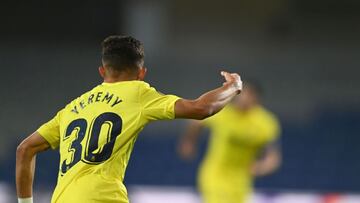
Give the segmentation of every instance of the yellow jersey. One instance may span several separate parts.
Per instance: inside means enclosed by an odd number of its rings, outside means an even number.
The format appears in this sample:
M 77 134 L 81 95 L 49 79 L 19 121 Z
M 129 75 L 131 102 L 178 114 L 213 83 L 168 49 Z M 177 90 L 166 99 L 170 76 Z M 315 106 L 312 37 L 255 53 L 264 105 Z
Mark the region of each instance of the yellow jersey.
M 78 203 L 82 202 L 91 203 L 99 202 L 110 203 L 128 203 L 127 192 L 123 180 L 128 161 L 138 134 L 148 122 L 155 120 L 174 119 L 174 104 L 179 98 L 173 95 L 164 95 L 158 92 L 147 83 L 140 81 L 124 81 L 115 83 L 102 83 L 71 102 L 58 112 L 54 118 L 40 127 L 37 132 L 47 140 L 53 149 L 59 148 L 60 158 L 59 171 L 57 185 L 52 197 L 51 203 Z
M 200 190 L 203 194 L 205 202 L 244 202 L 247 195 L 251 192 L 253 176 L 251 172 L 252 167 L 265 145 L 275 140 L 279 134 L 279 125 L 275 116 L 264 108 L 260 106 L 255 107 L 245 112 L 238 111 L 232 104 L 228 104 L 222 111 L 206 120 L 202 123 L 210 129 L 211 135 L 206 155 L 200 167 L 198 181 Z

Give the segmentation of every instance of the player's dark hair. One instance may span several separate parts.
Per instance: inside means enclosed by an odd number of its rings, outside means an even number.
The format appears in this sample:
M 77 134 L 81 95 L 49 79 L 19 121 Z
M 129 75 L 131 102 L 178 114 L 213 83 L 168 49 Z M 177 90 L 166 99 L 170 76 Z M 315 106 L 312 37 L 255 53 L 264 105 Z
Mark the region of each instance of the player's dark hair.
M 105 66 L 117 71 L 137 70 L 138 68 L 143 66 L 144 62 L 144 48 L 142 43 L 138 40 L 130 36 L 126 36 L 114 35 L 115 36 L 110 36 L 105 39 L 102 43 L 102 59 Z

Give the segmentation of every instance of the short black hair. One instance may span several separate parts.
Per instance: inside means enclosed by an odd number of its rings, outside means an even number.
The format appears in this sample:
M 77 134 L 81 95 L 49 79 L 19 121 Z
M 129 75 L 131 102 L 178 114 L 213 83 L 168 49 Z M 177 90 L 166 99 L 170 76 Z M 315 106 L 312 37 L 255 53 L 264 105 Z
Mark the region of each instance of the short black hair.
M 142 43 L 138 40 L 130 36 L 114 35 L 106 38 L 102 43 L 102 57 L 103 65 L 107 67 L 111 68 L 116 71 L 120 71 L 137 70 L 138 68 L 143 66 L 144 62 L 144 48 Z

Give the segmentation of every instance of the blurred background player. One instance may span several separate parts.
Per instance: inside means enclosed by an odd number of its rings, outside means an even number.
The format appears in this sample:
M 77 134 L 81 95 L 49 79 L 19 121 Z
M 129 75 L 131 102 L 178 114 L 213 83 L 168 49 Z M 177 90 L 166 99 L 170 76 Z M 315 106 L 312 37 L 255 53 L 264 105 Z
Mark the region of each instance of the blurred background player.
M 198 187 L 205 203 L 245 203 L 252 191 L 254 177 L 270 174 L 278 168 L 281 162 L 281 154 L 277 140 L 280 132 L 279 123 L 276 117 L 261 105 L 260 101 L 261 87 L 256 83 L 249 82 L 245 84 L 242 94 L 236 97 L 233 102 L 216 115 L 203 121 L 192 121 L 189 125 L 184 136 L 182 138 L 179 147 L 179 151 L 182 158 L 187 159 L 194 158 L 196 151 L 198 138 L 203 127 L 208 127 L 212 133 L 206 155 L 201 164 L 198 176 Z

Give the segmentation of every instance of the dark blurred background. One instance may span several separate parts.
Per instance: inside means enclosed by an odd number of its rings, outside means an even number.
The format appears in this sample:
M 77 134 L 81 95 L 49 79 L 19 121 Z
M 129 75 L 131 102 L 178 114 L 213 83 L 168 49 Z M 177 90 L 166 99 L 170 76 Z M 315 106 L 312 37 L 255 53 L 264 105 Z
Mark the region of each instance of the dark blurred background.
M 19 142 L 51 117 L 69 101 L 101 82 L 97 69 L 100 64 L 100 43 L 107 35 L 118 34 L 133 35 L 145 43 L 146 65 L 149 71 L 147 81 L 164 93 L 171 93 L 187 98 L 194 98 L 203 92 L 223 84 L 219 72 L 223 69 L 240 73 L 244 79 L 251 78 L 261 82 L 265 91 L 264 104 L 281 119 L 283 131 L 281 140 L 284 159 L 282 168 L 275 174 L 259 180 L 256 188 L 268 190 L 297 190 L 323 192 L 360 192 L 360 162 L 358 158 L 360 151 L 360 79 L 360 23 L 359 0 L 272 0 L 225 0 L 221 1 L 159 0 L 118 1 L 114 0 L 100 1 L 29 1 L 20 3 L 16 1 L 0 2 L 0 62 L 1 72 L 0 89 L 1 123 L 0 150 L 0 182 L 14 186 L 15 148 Z M 194 186 L 198 162 L 188 163 L 181 161 L 176 154 L 176 142 L 184 127 L 185 121 L 157 122 L 149 125 L 139 137 L 128 169 L 126 181 L 128 185 L 147 185 Z M 53 188 L 56 183 L 58 152 L 40 154 L 38 161 L 36 188 Z M 203 149 L 207 141 L 204 135 Z

